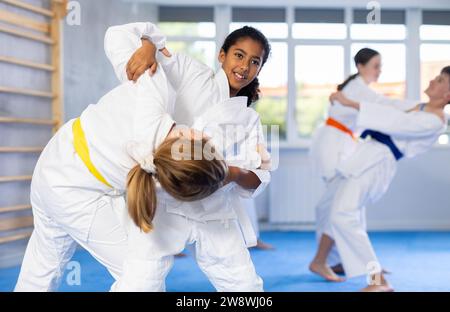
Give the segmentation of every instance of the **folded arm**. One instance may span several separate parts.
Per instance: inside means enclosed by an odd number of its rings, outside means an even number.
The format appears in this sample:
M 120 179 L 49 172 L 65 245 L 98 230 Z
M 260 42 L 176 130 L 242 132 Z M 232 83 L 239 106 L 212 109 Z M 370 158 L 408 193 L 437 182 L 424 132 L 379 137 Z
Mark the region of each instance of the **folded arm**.
M 393 107 L 371 103 L 366 103 L 362 102 L 360 105 L 360 112 L 358 118 L 358 126 L 362 128 L 369 129 L 382 132 L 396 138 L 403 139 L 421 138 L 435 135 L 441 131 L 444 125 L 438 116 L 432 113 L 410 113 L 402 111 Z

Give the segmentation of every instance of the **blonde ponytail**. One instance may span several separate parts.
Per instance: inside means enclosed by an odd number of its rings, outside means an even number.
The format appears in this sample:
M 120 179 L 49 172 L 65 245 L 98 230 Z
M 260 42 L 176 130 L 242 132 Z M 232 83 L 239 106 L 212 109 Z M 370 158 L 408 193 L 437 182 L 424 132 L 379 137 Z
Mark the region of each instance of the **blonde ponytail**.
M 133 169 L 131 169 L 128 175 L 127 186 L 127 199 L 128 211 L 130 216 L 136 225 L 140 227 L 143 232 L 147 233 L 153 229 L 152 222 L 155 214 L 157 203 L 155 182 L 152 175 L 143 170 L 140 165 L 136 165 Z
M 150 232 L 153 228 L 152 223 L 155 213 L 157 205 L 156 188 L 154 178 L 158 179 L 161 186 L 168 194 L 177 199 L 183 201 L 194 201 L 202 199 L 212 194 L 221 187 L 228 174 L 228 168 L 225 162 L 211 153 L 213 149 L 208 141 L 204 138 L 200 141 L 176 138 L 167 139 L 154 151 L 154 165 L 157 171 L 154 175 L 143 170 L 140 165 L 136 165 L 128 174 L 127 187 L 127 202 L 129 215 L 137 226 L 146 233 Z M 185 147 L 194 152 L 196 144 L 200 143 L 202 148 L 200 152 L 202 157 L 194 157 L 194 159 L 185 159 L 177 160 L 172 155 L 172 145 L 178 142 L 184 142 L 181 146 Z

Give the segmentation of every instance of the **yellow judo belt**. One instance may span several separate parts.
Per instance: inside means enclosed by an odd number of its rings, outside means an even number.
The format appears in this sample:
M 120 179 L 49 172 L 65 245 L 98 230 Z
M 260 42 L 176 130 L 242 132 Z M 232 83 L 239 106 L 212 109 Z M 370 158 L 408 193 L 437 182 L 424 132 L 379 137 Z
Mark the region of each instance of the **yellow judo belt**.
M 77 154 L 81 159 L 90 172 L 101 182 L 105 185 L 111 188 L 112 187 L 106 180 L 102 175 L 96 168 L 92 162 L 90 157 L 89 150 L 85 134 L 82 128 L 80 118 L 77 118 L 73 124 L 73 142 L 75 150 Z

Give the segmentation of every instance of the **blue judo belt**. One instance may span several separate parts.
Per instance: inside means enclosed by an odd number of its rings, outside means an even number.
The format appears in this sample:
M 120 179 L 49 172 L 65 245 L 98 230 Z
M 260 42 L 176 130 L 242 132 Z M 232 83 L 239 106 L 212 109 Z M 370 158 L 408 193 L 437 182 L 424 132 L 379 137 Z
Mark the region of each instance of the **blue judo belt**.
M 366 130 L 361 134 L 361 138 L 365 139 L 368 135 L 369 136 L 373 139 L 387 146 L 393 154 L 395 158 L 397 161 L 404 157 L 403 153 L 400 151 L 393 141 L 390 136 L 380 132 L 371 130 Z

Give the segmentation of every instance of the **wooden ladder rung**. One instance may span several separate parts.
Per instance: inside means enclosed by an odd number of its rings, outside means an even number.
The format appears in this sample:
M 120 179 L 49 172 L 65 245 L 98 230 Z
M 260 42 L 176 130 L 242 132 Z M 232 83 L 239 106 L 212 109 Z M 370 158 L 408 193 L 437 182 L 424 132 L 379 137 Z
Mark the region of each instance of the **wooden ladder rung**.
M 31 236 L 32 232 L 32 231 L 22 233 L 13 235 L 0 237 L 0 244 L 3 244 L 20 240 L 27 239 Z
M 45 22 L 41 22 L 24 16 L 7 11 L 3 10 L 0 10 L 0 21 L 13 25 L 22 27 L 30 29 L 36 31 L 44 33 L 49 33 L 50 29 L 50 24 Z
M 5 117 L 0 117 L 0 123 L 19 123 L 28 124 L 41 125 L 45 125 L 54 126 L 57 122 L 54 120 L 39 119 L 25 118 Z
M 23 181 L 31 181 L 32 177 L 31 175 L 27 175 L 23 176 L 0 176 L 0 183 L 18 182 Z
M 54 13 L 50 10 L 40 7 L 17 0 L 0 0 L 0 1 L 17 7 L 36 13 L 46 16 L 51 17 L 55 16 L 54 15 Z
M 53 93 L 44 91 L 35 90 L 19 88 L 0 86 L 0 93 L 6 93 L 23 95 L 41 97 L 49 98 L 53 98 L 55 97 Z
M 29 32 L 18 30 L 0 25 L 0 32 L 6 33 L 12 35 L 28 39 L 45 43 L 51 45 L 55 43 L 55 41 L 51 38 L 47 36 L 39 35 L 34 34 Z
M 33 217 L 31 216 L 22 216 L 18 217 L 10 218 L 0 220 L 0 231 L 7 231 L 19 229 L 28 227 L 33 226 Z
M 5 207 L 0 207 L 0 213 L 14 212 L 19 211 L 27 210 L 32 208 L 30 204 L 25 204 L 27 205 L 20 205 Z
M 42 152 L 44 148 L 42 147 L 0 147 L 0 153 L 40 153 Z
M 48 71 L 54 71 L 55 67 L 51 65 L 47 64 L 43 64 L 15 58 L 11 57 L 4 56 L 0 56 L 0 62 L 1 62 L 18 65 L 32 68 L 45 70 Z

